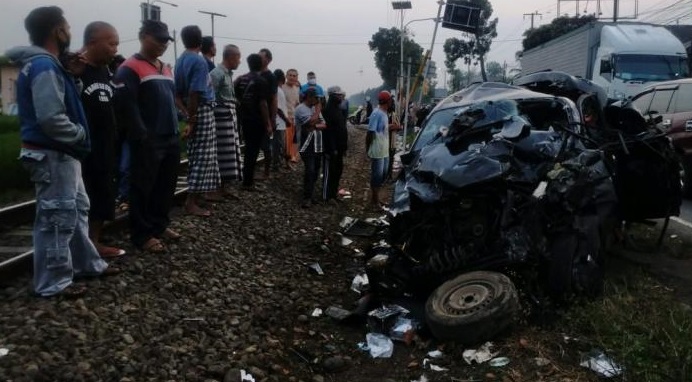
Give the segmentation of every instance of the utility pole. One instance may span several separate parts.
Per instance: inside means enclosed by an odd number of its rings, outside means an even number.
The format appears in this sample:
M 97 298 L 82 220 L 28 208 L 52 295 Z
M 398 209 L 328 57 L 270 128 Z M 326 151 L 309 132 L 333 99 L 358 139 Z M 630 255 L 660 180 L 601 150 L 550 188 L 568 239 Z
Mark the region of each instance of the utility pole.
M 175 29 L 173 31 L 173 39 L 174 57 L 174 61 L 177 61 L 178 56 L 177 53 L 177 33 Z
M 619 0 L 614 0 L 614 9 L 613 18 L 613 22 L 617 22 L 619 7 Z
M 534 20 L 535 16 L 542 16 L 542 14 L 537 11 L 536 11 L 532 13 L 527 13 L 523 14 L 525 20 L 526 16 L 530 16 L 531 18 L 531 29 L 534 29 Z
M 214 38 L 214 20 L 215 16 L 223 17 L 226 18 L 227 16 L 223 14 L 212 12 L 199 10 L 199 13 L 210 15 L 211 19 L 211 36 L 213 40 Z

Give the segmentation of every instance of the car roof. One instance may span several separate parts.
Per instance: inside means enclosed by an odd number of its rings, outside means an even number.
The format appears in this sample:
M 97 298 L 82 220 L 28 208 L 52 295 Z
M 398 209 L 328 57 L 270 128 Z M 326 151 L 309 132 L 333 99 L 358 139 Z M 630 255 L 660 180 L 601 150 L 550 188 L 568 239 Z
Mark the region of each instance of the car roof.
M 650 90 L 655 88 L 673 86 L 683 84 L 692 84 L 692 78 L 681 78 L 679 79 L 666 81 L 658 82 L 648 85 L 642 93 Z
M 465 106 L 475 103 L 486 101 L 529 99 L 540 99 L 553 98 L 553 96 L 548 94 L 536 92 L 520 87 L 503 83 L 491 82 L 483 82 L 481 83 L 474 83 L 463 89 L 449 96 L 443 100 L 434 108 L 433 112 L 443 109 L 454 108 Z

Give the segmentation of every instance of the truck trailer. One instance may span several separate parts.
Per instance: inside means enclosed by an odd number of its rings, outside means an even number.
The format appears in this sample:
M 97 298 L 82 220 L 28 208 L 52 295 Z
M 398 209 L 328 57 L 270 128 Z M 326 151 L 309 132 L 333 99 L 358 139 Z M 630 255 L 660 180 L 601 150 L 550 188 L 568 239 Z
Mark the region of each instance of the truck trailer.
M 609 23 L 596 21 L 583 26 L 578 29 L 549 41 L 539 46 L 523 52 L 520 59 L 523 75 L 546 70 L 560 71 L 591 80 L 606 89 L 609 99 L 618 100 L 633 96 L 650 83 L 689 77 L 688 58 L 685 48 L 678 38 L 664 27 L 643 23 L 627 22 Z

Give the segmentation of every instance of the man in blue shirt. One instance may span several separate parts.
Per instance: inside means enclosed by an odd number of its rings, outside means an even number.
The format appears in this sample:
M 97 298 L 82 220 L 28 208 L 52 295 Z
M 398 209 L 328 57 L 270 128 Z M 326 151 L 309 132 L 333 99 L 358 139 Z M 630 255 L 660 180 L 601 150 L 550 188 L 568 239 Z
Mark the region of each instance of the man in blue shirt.
M 178 58 L 174 71 L 177 97 L 179 104 L 183 106 L 187 113 L 187 125 L 183 136 L 188 139 L 188 158 L 189 162 L 188 179 L 188 195 L 185 205 L 185 209 L 188 214 L 206 217 L 211 216 L 211 211 L 202 206 L 205 201 L 220 202 L 224 200 L 218 193 L 220 185 L 220 177 L 218 164 L 215 121 L 213 112 L 215 97 L 207 64 L 204 58 L 200 54 L 200 49 L 202 45 L 202 32 L 198 26 L 193 25 L 184 27 L 181 31 L 181 38 L 186 49 L 184 53 Z
M 300 91 L 301 97 L 305 96 L 306 91 L 313 88 L 317 96 L 321 101 L 325 99 L 325 94 L 323 88 L 317 83 L 316 76 L 314 72 L 311 71 L 307 73 L 307 82 L 301 86 Z
M 8 57 L 22 66 L 16 85 L 22 143 L 20 159 L 30 173 L 36 192 L 36 214 L 33 233 L 34 255 L 33 283 L 35 294 L 45 297 L 60 295 L 68 297 L 79 297 L 86 292 L 85 285 L 73 284 L 74 276 L 113 274 L 119 271 L 102 260 L 88 236 L 88 214 L 90 205 L 82 178 L 80 161 L 90 152 L 90 142 L 85 115 L 77 87 L 71 75 L 57 58 L 67 54 L 71 36 L 69 26 L 60 8 L 53 6 L 36 8 L 25 18 L 25 27 L 33 45 L 29 47 L 16 47 L 7 52 Z M 69 62 L 76 68 L 79 56 Z
M 393 130 L 398 129 L 398 124 L 389 124 L 388 121 L 387 113 L 393 101 L 391 94 L 386 91 L 381 91 L 378 96 L 378 108 L 374 110 L 370 116 L 367 135 L 366 136 L 366 151 L 368 156 L 371 160 L 371 203 L 373 207 L 379 209 L 382 205 L 387 203 L 380 198 L 380 191 L 386 179 L 387 175 L 389 160 L 389 129 Z

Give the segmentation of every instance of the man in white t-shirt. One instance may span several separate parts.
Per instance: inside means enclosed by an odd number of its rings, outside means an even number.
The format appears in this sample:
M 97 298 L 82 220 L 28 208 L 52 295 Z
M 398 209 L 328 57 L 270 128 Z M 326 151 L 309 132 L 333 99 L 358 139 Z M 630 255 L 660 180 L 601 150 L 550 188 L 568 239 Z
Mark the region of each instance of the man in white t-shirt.
M 286 147 L 286 140 L 285 136 L 287 128 L 292 125 L 292 121 L 288 117 L 287 99 L 282 87 L 286 81 L 285 73 L 280 69 L 276 69 L 273 73 L 278 85 L 277 92 L 277 105 L 276 128 L 272 142 L 272 164 L 273 170 L 278 171 L 282 161 L 284 162 L 284 166 L 286 169 L 290 169 L 289 162 L 291 158 L 287 156 Z

